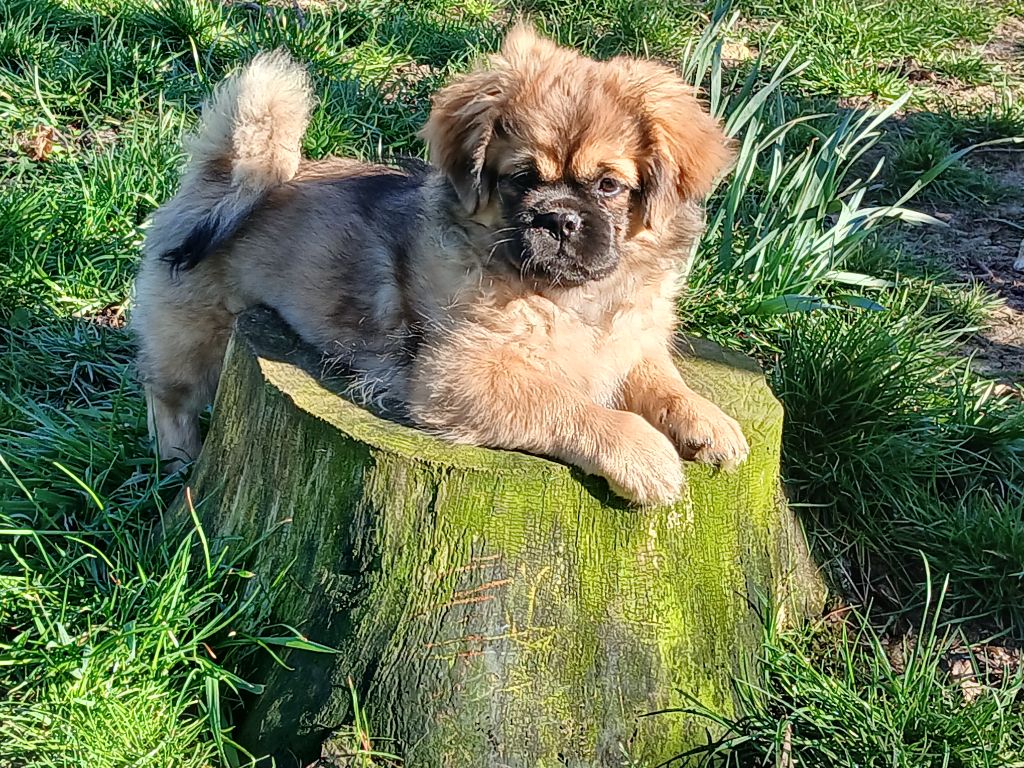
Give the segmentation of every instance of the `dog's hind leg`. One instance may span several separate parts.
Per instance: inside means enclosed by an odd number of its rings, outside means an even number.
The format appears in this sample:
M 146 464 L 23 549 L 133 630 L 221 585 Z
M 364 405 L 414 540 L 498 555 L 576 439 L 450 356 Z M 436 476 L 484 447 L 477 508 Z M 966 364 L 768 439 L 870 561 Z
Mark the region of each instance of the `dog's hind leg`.
M 147 418 L 150 436 L 156 441 L 159 456 L 164 462 L 165 470 L 174 471 L 197 457 L 201 445 L 198 423 L 200 409 L 195 407 L 198 400 L 192 392 L 179 390 L 163 385 L 146 384 Z
M 167 463 L 166 470 L 173 471 L 197 457 L 201 444 L 199 428 L 199 415 L 213 399 L 234 317 L 222 306 L 203 300 L 170 277 L 163 264 L 156 264 L 152 270 L 143 269 L 137 283 L 138 309 L 132 320 L 139 347 L 138 368 L 146 393 L 150 437 L 155 439 L 159 457 Z M 161 282 L 160 286 L 153 285 L 155 279 Z
M 210 336 L 191 335 L 188 339 L 176 338 L 156 355 L 140 355 L 141 371 L 146 392 L 149 431 L 156 444 L 160 458 L 168 462 L 167 469 L 172 472 L 185 463 L 197 458 L 201 444 L 199 428 L 199 415 L 213 400 L 229 334 L 218 332 Z

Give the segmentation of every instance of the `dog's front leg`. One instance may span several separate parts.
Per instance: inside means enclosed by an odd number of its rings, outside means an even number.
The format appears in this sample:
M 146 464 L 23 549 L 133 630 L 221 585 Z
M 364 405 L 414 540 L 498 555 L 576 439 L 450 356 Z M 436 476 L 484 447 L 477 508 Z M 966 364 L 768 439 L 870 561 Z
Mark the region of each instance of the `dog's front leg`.
M 623 406 L 640 415 L 671 439 L 683 458 L 726 467 L 734 467 L 743 461 L 749 453 L 749 447 L 739 424 L 716 405 L 692 390 L 684 381 L 666 348 L 652 351 L 628 375 L 623 388 Z
M 523 362 L 520 358 L 472 354 L 420 366 L 412 381 L 410 405 L 414 417 L 421 425 L 457 441 L 497 448 L 525 451 L 555 458 L 605 478 L 614 492 L 641 505 L 670 503 L 679 497 L 683 480 L 679 455 L 670 441 L 638 414 L 598 406 L 563 382 Z

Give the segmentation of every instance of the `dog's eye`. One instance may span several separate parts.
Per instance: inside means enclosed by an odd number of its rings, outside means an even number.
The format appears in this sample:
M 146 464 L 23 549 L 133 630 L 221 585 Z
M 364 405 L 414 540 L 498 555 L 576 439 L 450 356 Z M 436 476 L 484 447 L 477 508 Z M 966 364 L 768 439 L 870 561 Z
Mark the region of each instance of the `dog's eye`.
M 498 177 L 499 184 L 509 188 L 520 189 L 527 189 L 536 185 L 537 181 L 536 172 L 531 168 L 525 168 L 507 174 L 503 174 Z
M 613 177 L 608 176 L 601 178 L 596 187 L 598 194 L 604 197 L 613 197 L 621 193 L 624 189 L 624 185 L 617 179 Z

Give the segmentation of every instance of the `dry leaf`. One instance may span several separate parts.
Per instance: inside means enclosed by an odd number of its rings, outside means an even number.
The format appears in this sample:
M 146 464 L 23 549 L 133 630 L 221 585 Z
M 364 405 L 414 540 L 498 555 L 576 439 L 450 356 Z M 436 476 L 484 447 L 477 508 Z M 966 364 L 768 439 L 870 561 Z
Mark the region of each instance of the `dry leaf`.
M 741 62 L 750 60 L 756 57 L 756 52 L 744 42 L 740 41 L 727 41 L 722 44 L 721 55 L 723 60 L 730 62 Z
M 787 722 L 784 732 L 783 742 L 777 758 L 777 764 L 778 768 L 795 768 L 795 762 L 792 753 L 792 722 Z
M 978 698 L 982 691 L 982 687 L 977 680 L 974 668 L 969 659 L 960 658 L 953 661 L 950 667 L 950 676 L 954 681 L 958 682 L 963 696 L 966 703 L 971 703 Z
M 20 148 L 31 160 L 39 162 L 47 160 L 52 152 L 54 147 L 54 143 L 56 134 L 53 128 L 39 124 L 31 137 L 21 142 Z

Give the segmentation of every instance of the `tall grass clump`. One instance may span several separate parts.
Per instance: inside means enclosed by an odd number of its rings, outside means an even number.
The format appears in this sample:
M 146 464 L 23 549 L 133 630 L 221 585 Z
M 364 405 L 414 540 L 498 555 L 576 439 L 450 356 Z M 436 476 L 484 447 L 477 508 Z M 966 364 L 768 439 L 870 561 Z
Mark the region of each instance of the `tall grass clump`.
M 164 501 L 178 490 L 177 480 L 160 481 L 142 436 L 144 420 L 134 388 L 122 380 L 115 387 L 103 386 L 62 407 L 44 402 L 17 405 L 1 394 L 14 426 L 0 430 L 0 628 L 0 765 L 63 766 L 183 766 L 236 765 L 248 759 L 231 740 L 231 710 L 242 692 L 258 694 L 262 688 L 233 672 L 252 652 L 284 646 L 327 651 L 287 628 L 273 629 L 266 621 L 267 585 L 252 583 L 254 575 L 238 567 L 246 552 L 232 548 L 210 549 L 195 516 L 167 517 Z
M 884 135 L 883 124 L 905 105 L 906 96 L 881 111 L 855 110 L 803 115 L 785 91 L 808 64 L 793 64 L 793 51 L 771 69 L 760 56 L 745 70 L 724 71 L 721 55 L 724 38 L 739 18 L 721 5 L 702 35 L 688 48 L 682 69 L 691 82 L 706 89 L 712 112 L 720 117 L 736 148 L 735 168 L 711 205 L 708 224 L 690 280 L 691 298 L 686 307 L 688 313 L 718 330 L 764 317 L 831 307 L 882 308 L 861 290 L 890 288 L 887 280 L 847 270 L 848 263 L 861 254 L 877 231 L 893 221 L 939 225 L 936 219 L 907 207 L 906 203 L 964 154 L 945 155 L 916 177 L 892 204 L 879 204 L 873 201 L 885 160 L 867 161 Z
M 69 467 L 69 459 L 90 460 L 92 428 L 103 429 L 103 415 L 71 412 L 64 417 L 40 406 L 36 423 L 19 432 L 3 434 L 5 446 L 0 455 L 0 585 L 0 662 L 0 719 L 4 734 L 0 749 L 0 764 L 44 766 L 99 765 L 204 766 L 232 750 L 221 726 L 226 712 L 220 698 L 244 683 L 220 665 L 240 642 L 229 634 L 250 631 L 246 607 L 230 596 L 243 575 L 219 559 L 202 568 L 193 567 L 194 532 L 175 542 L 159 543 L 159 520 L 153 519 L 154 481 L 138 477 L 124 477 L 112 493 L 135 501 L 111 505 Z M 36 452 L 11 461 L 10 440 L 16 437 L 20 452 Z
M 704 86 L 712 108 L 736 142 L 736 169 L 710 205 L 708 231 L 697 251 L 681 313 L 691 329 L 757 354 L 768 368 L 773 386 L 786 406 L 784 473 L 796 500 L 814 510 L 808 513 L 823 546 L 853 547 L 866 573 L 874 562 L 911 594 L 922 590 L 921 571 L 907 555 L 922 548 L 934 569 L 954 574 L 946 607 L 965 613 L 981 611 L 1008 621 L 1023 617 L 1017 597 L 1024 596 L 1020 566 L 1024 464 L 1024 411 L 1018 394 L 1000 391 L 973 373 L 959 351 L 983 313 L 950 300 L 951 289 L 907 280 L 891 269 L 875 275 L 855 270 L 856 265 L 881 263 L 886 234 L 899 225 L 941 226 L 940 222 L 906 207 L 912 198 L 972 148 L 940 156 L 889 203 L 877 202 L 886 157 L 875 159 L 885 123 L 905 101 L 879 111 L 855 110 L 809 115 L 791 114 L 786 89 L 803 69 L 787 55 L 772 69 L 757 58 L 746 71 L 726 72 L 721 59 L 721 44 L 736 18 L 722 6 L 684 58 L 684 70 L 693 83 Z M 980 535 L 964 537 L 966 520 L 973 520 Z
M 16 317 L 16 327 L 0 330 L 0 595 L 0 766 L 205 766 L 240 762 L 230 736 L 230 709 L 242 691 L 258 693 L 259 687 L 231 671 L 253 650 L 305 641 L 290 631 L 268 628 L 264 611 L 265 591 L 252 583 L 252 575 L 236 567 L 245 552 L 231 550 L 211 551 L 195 521 L 167 519 L 165 504 L 179 489 L 179 480 L 160 480 L 146 443 L 144 408 L 129 365 L 131 351 L 121 332 L 73 320 L 23 314 Z
M 248 759 L 232 745 L 230 712 L 243 691 L 259 692 L 258 682 L 238 677 L 235 670 L 250 653 L 305 641 L 289 630 L 267 627 L 261 588 L 238 566 L 243 552 L 205 550 L 201 531 L 192 523 L 177 535 L 164 528 L 166 506 L 179 490 L 180 480 L 160 481 L 147 443 L 144 404 L 131 364 L 133 350 L 123 323 L 144 217 L 173 190 L 182 136 L 206 90 L 191 50 L 186 56 L 162 31 L 172 25 L 210 47 L 225 45 L 199 28 L 224 10 L 214 3 L 12 2 L 0 4 L 0 286 L 0 766 L 199 766 L 241 764 Z

